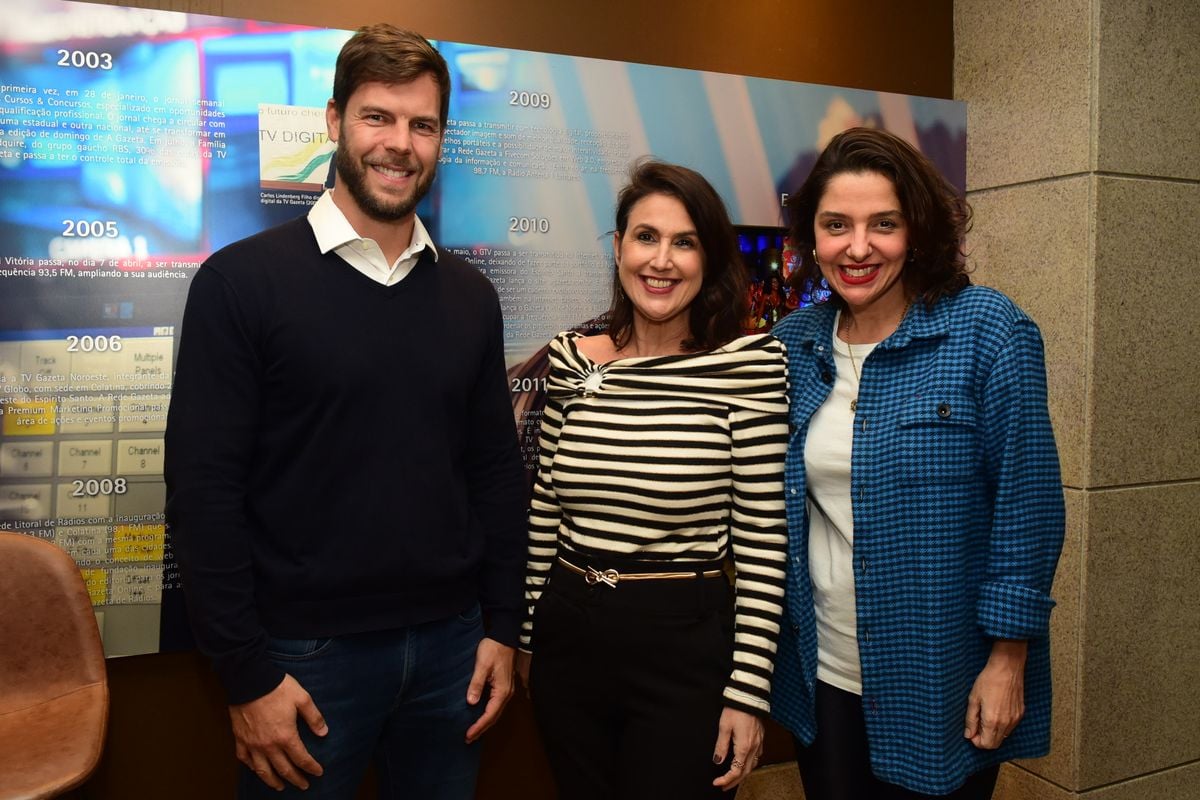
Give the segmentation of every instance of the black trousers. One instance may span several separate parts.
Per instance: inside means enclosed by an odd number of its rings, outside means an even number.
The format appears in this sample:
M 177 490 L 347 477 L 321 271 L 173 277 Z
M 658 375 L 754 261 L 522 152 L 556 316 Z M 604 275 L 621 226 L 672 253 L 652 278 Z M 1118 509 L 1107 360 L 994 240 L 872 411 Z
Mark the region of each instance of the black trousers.
M 818 681 L 815 694 L 817 735 L 812 745 L 806 747 L 796 739 L 797 758 L 806 800 L 990 800 L 999 772 L 999 765 L 969 775 L 963 786 L 948 795 L 929 795 L 911 791 L 899 786 L 881 781 L 872 774 L 861 697 Z
M 530 680 L 533 709 L 562 800 L 684 800 L 731 797 L 710 784 L 729 767 L 712 763 L 723 705 L 722 692 L 732 667 L 733 628 L 731 587 L 725 577 L 697 578 L 587 585 L 583 578 L 556 563 L 535 612 L 535 638 Z M 593 566 L 631 572 L 675 571 L 676 565 L 623 563 L 608 561 Z

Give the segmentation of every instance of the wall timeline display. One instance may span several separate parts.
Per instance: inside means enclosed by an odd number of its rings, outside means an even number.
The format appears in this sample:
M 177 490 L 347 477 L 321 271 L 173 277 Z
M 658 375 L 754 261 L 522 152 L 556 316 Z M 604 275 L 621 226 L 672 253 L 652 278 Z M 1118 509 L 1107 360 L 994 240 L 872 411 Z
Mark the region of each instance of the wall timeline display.
M 151 652 L 186 642 L 179 583 L 163 515 L 163 433 L 183 304 L 191 277 L 210 252 L 238 239 L 303 213 L 330 181 L 331 147 L 323 121 L 337 53 L 351 32 L 55 0 L 0 0 L 6 24 L 0 36 L 0 527 L 53 540 L 73 555 L 86 578 L 109 656 Z M 649 154 L 696 168 L 711 180 L 771 271 L 788 262 L 774 236 L 785 223 L 781 202 L 803 180 L 824 143 L 839 130 L 858 124 L 884 127 L 919 145 L 960 189 L 965 185 L 965 106 L 950 101 L 437 41 L 451 69 L 453 92 L 437 180 L 418 210 L 437 243 L 469 260 L 492 280 L 502 301 L 514 415 L 527 443 L 538 424 L 546 342 L 563 329 L 595 324 L 610 301 L 613 200 L 633 159 Z M 758 296 L 779 295 L 777 280 L 768 280 Z

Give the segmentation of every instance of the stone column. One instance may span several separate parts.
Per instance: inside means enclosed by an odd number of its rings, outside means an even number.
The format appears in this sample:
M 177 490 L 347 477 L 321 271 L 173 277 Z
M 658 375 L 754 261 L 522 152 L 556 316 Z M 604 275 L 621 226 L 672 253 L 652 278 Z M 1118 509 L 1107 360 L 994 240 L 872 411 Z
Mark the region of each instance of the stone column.
M 1097 800 L 1195 800 L 1200 797 L 1200 325 L 1200 16 L 1194 0 L 955 0 L 955 97 L 968 102 L 968 188 L 977 217 L 969 243 L 976 281 L 1005 291 L 1036 319 L 1046 340 L 1051 406 L 1062 463 L 1068 514 L 1067 538 L 1054 589 L 1058 604 L 1051 623 L 1055 674 L 1054 739 L 1050 756 L 1004 768 L 996 800 L 1087 798 Z

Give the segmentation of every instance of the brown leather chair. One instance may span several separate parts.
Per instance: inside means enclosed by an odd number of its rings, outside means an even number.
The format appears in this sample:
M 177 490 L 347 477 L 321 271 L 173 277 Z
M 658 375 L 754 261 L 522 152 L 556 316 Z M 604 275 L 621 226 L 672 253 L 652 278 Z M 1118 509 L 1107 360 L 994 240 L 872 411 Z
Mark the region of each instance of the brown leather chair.
M 0 800 L 25 800 L 54 797 L 82 783 L 97 766 L 103 746 L 108 709 L 108 688 L 103 650 L 91 602 L 79 569 L 71 557 L 57 547 L 36 537 L 0 531 Z

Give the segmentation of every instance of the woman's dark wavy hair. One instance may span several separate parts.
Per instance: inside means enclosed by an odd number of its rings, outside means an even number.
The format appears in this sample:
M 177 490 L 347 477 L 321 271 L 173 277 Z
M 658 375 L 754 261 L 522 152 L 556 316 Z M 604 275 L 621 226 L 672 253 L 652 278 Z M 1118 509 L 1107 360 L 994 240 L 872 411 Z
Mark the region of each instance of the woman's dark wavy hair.
M 703 258 L 703 279 L 701 289 L 688 308 L 689 336 L 682 344 L 684 350 L 703 351 L 722 346 L 740 335 L 740 321 L 745 316 L 747 279 L 734 230 L 724 203 L 710 183 L 699 173 L 688 168 L 655 160 L 640 160 L 632 166 L 628 184 L 618 193 L 616 213 L 616 233 L 623 238 L 633 206 L 648 195 L 663 194 L 679 200 L 689 215 L 697 233 Z M 608 334 L 618 349 L 628 344 L 633 332 L 634 306 L 620 285 L 619 269 L 614 269 L 613 288 Z
M 845 173 L 878 173 L 888 178 L 894 186 L 907 227 L 909 258 L 900 275 L 909 295 L 931 306 L 942 296 L 953 294 L 970 284 L 963 247 L 965 236 L 970 228 L 972 212 L 966 201 L 925 156 L 905 141 L 887 131 L 865 128 L 851 128 L 835 136 L 822 153 L 801 188 L 789 198 L 790 238 L 801 254 L 801 263 L 788 280 L 800 292 L 819 285 L 822 275 L 813 257 L 815 242 L 815 213 L 828 184 L 834 176 Z M 833 291 L 829 301 L 842 306 L 843 299 Z

